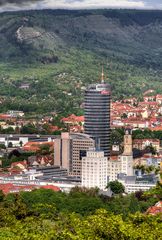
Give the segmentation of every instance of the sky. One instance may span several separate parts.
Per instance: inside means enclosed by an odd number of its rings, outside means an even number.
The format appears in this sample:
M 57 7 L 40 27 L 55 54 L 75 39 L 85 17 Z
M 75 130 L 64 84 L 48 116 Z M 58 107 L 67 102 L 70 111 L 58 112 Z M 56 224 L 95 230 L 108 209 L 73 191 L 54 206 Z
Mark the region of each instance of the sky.
M 162 0 L 0 0 L 0 11 L 10 11 L 14 10 L 33 9 L 56 9 L 60 8 L 61 9 L 83 9 L 104 8 L 123 8 L 144 9 L 162 9 Z

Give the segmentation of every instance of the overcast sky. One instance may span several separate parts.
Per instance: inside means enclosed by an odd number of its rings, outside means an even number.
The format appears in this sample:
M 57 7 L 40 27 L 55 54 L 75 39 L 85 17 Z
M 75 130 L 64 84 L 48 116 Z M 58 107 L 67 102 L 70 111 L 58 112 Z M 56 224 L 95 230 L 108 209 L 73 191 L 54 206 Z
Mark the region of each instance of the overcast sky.
M 0 11 L 12 10 L 33 9 L 41 9 L 48 8 L 55 9 L 59 8 L 72 9 L 83 9 L 104 8 L 126 8 L 147 9 L 162 9 L 162 0 L 0 0 Z

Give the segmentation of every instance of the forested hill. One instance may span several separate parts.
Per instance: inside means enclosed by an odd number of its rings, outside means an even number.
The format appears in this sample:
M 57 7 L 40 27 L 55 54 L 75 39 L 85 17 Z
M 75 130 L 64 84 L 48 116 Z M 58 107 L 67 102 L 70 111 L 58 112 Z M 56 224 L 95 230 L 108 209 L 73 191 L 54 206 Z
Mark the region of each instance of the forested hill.
M 83 10 L 78 11 L 56 10 L 42 10 L 40 11 L 29 11 L 2 13 L 0 15 L 0 84 L 1 97 L 5 100 L 3 107 L 7 108 L 18 108 L 27 111 L 63 111 L 78 110 L 81 103 L 85 86 L 89 83 L 98 80 L 101 65 L 104 64 L 106 77 L 108 75 L 113 91 L 113 96 L 117 98 L 134 95 L 139 95 L 145 90 L 152 88 L 162 93 L 161 80 L 162 54 L 162 11 L 113 10 Z M 24 83 L 30 83 L 30 90 L 16 90 Z
M 0 42 L 1 46 L 0 55 L 1 59 L 11 60 L 16 57 L 24 61 L 29 60 L 31 61 L 35 59 L 41 61 L 45 60 L 43 56 L 52 57 L 52 52 L 54 56 L 56 51 L 68 47 L 78 47 L 95 51 L 108 57 L 113 56 L 118 57 L 131 63 L 142 64 L 145 66 L 160 67 L 162 63 L 161 59 L 162 53 L 162 11 L 148 11 L 114 10 L 79 11 L 53 10 L 46 10 L 42 11 L 34 11 L 10 13 L 2 13 L 0 16 Z M 57 61 L 57 57 L 50 60 Z M 39 56 L 34 56 L 36 51 Z

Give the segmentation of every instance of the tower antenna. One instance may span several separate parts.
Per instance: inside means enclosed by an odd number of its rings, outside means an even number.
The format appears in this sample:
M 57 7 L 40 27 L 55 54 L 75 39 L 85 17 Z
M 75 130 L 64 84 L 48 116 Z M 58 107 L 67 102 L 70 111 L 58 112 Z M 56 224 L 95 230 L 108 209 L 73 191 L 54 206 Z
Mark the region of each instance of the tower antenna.
M 102 65 L 102 70 L 101 79 L 101 83 L 104 83 L 104 69 Z

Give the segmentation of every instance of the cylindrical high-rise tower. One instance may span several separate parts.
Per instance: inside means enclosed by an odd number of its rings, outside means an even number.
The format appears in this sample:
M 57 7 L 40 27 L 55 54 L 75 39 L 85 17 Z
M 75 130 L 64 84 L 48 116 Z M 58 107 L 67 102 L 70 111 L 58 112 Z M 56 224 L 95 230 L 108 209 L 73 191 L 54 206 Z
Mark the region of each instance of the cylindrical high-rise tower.
M 85 133 L 89 135 L 94 139 L 100 144 L 100 149 L 104 151 L 105 156 L 109 157 L 110 155 L 110 115 L 111 93 L 111 89 L 109 84 L 104 83 L 103 79 L 102 78 L 102 83 L 89 85 L 85 92 L 85 122 L 84 126 L 85 130 Z

